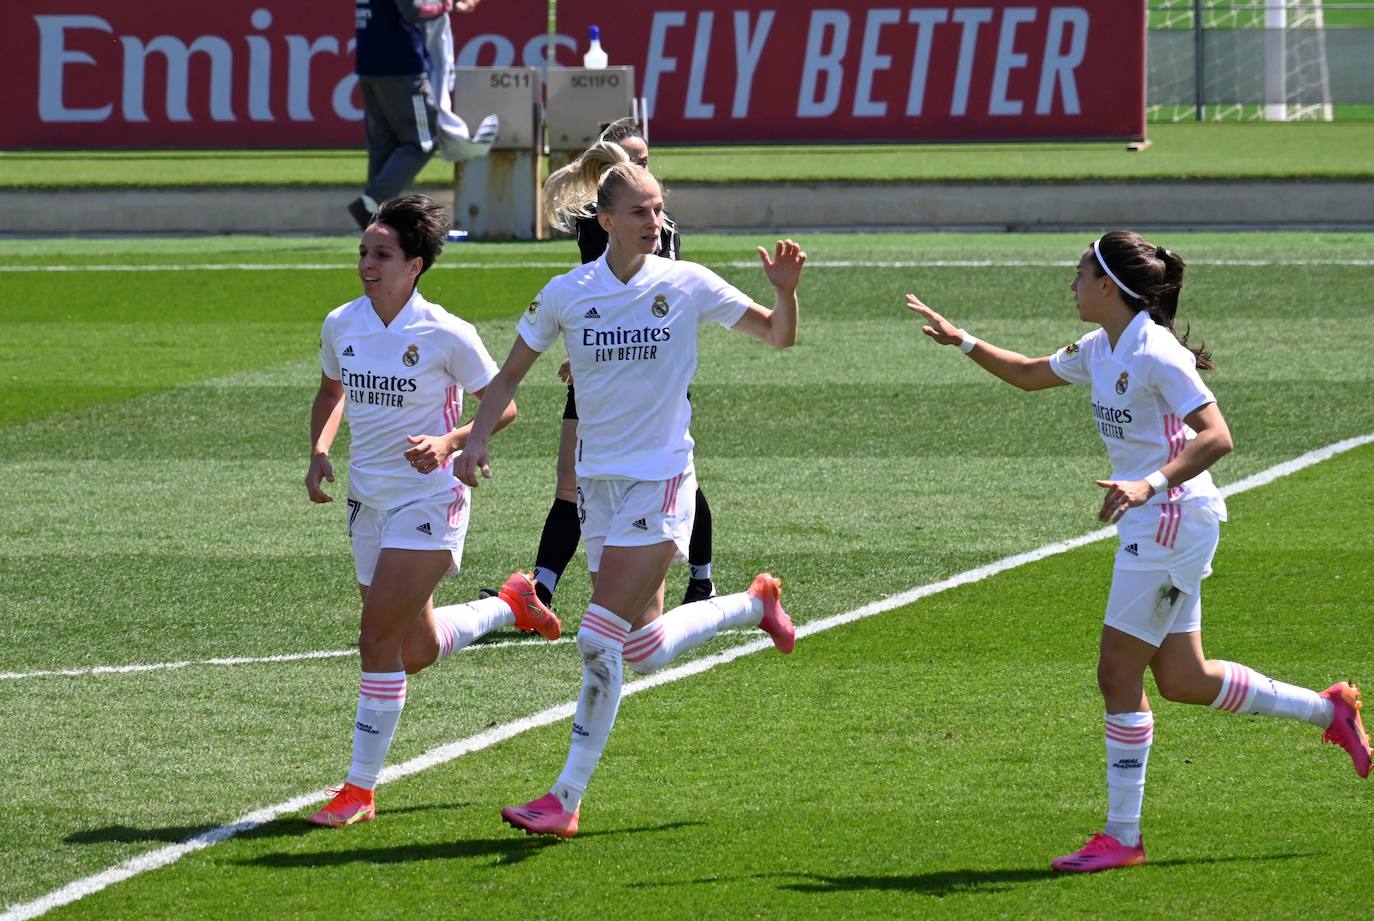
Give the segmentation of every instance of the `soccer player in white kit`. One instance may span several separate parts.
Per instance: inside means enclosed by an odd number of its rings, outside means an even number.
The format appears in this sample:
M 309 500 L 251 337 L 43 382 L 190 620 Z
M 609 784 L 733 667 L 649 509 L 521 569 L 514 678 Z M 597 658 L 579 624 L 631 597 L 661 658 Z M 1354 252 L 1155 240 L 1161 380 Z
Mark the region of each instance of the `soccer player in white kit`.
M 1180 256 L 1129 231 L 1113 231 L 1093 243 L 1080 258 L 1072 285 L 1080 319 L 1100 326 L 1050 356 L 1033 359 L 974 338 L 909 294 L 908 307 L 926 320 L 922 332 L 942 345 L 956 345 L 988 372 L 1027 392 L 1071 383 L 1090 385 L 1093 423 L 1106 446 L 1113 470 L 1110 478 L 1095 482 L 1106 491 L 1098 519 L 1117 523 L 1119 541 L 1100 645 L 1098 681 L 1105 703 L 1108 803 L 1106 826 L 1081 849 L 1051 861 L 1052 869 L 1065 872 L 1093 872 L 1145 863 L 1140 826 L 1147 763 L 1155 723 L 1142 683 L 1148 666 L 1164 699 L 1238 713 L 1254 713 L 1306 721 L 1324 730 L 1324 739 L 1347 750 L 1360 777 L 1368 777 L 1371 761 L 1369 740 L 1361 723 L 1359 689 L 1342 681 L 1319 693 L 1274 680 L 1238 663 L 1205 658 L 1202 647 L 1200 586 L 1210 569 L 1226 507 L 1207 469 L 1233 448 L 1229 430 L 1212 394 L 1197 372 L 1212 367 L 1209 355 L 1175 334 L 1174 323 L 1185 264 Z
M 335 481 L 328 453 L 344 416 L 351 427 L 348 527 L 363 604 L 359 645 L 362 671 L 351 770 L 331 801 L 309 818 L 312 823 L 336 828 L 375 818 L 374 789 L 406 699 L 408 674 L 416 673 L 498 627 L 511 626 L 552 639 L 559 637 L 560 622 L 537 598 L 528 574 L 513 573 L 497 596 L 435 609 L 432 595 L 441 580 L 459 568 L 469 517 L 469 489 L 452 475 L 452 460 L 465 444 L 470 425 L 459 428 L 464 391 L 481 398 L 497 369 L 473 326 L 420 296 L 417 281 L 440 254 L 449 224 L 446 213 L 423 195 L 383 202 L 360 238 L 358 266 L 365 294 L 329 313 L 321 332 L 322 379 L 311 413 L 312 458 L 304 481 L 311 502 L 330 503 L 321 480 Z M 495 409 L 493 427 L 502 428 L 515 418 L 516 406 L 507 398 Z
M 647 675 L 729 627 L 758 625 L 784 654 L 793 651 L 796 631 L 780 603 L 781 580 L 760 572 L 747 591 L 685 604 L 663 614 L 664 579 L 670 564 L 687 558 L 696 489 L 686 392 L 697 363 L 697 327 L 709 321 L 748 334 L 779 349 L 795 343 L 798 314 L 796 291 L 806 256 L 794 241 L 778 241 L 772 258 L 760 247 L 763 268 L 775 292 L 773 310 L 766 309 L 701 265 L 655 257 L 663 220 L 663 192 L 657 179 L 644 167 L 622 162 L 603 173 L 597 192 L 597 218 L 609 236 L 608 250 L 597 260 L 551 280 L 521 318 L 510 356 L 490 383 L 455 471 L 472 487 L 491 472 L 487 441 L 498 420 L 497 406 L 511 398 L 533 363 L 562 333 L 577 384 L 579 427 L 575 458 L 583 539 L 594 589 L 576 637 L 584 668 L 567 761 L 551 792 L 523 806 L 502 809 L 503 819 L 528 833 L 573 837 L 578 827 L 581 800 L 615 721 L 621 695 L 624 665 Z

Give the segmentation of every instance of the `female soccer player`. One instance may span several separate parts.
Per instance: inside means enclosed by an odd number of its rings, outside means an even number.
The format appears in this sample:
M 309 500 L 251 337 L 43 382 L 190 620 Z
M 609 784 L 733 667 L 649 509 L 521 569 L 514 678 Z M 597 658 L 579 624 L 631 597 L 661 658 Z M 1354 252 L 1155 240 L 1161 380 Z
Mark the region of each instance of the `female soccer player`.
M 1051 861 L 1053 870 L 1091 872 L 1145 863 L 1140 824 L 1146 768 L 1155 723 L 1142 684 L 1148 666 L 1164 699 L 1222 710 L 1303 720 L 1325 730 L 1324 739 L 1345 748 L 1361 778 L 1370 772 L 1370 745 L 1360 719 L 1359 689 L 1341 681 L 1320 693 L 1279 682 L 1236 663 L 1205 658 L 1201 637 L 1201 582 L 1209 573 L 1226 507 L 1207 469 L 1233 448 L 1229 430 L 1213 396 L 1197 372 L 1213 368 L 1208 352 L 1188 346 L 1173 328 L 1185 265 L 1180 256 L 1131 232 L 1114 231 L 1094 242 L 1082 255 L 1071 287 L 1080 319 L 1100 326 L 1052 355 L 1033 359 L 976 339 L 909 294 L 908 307 L 926 319 L 922 332 L 940 344 L 958 346 L 986 371 L 1028 392 L 1071 383 L 1091 385 L 1093 424 L 1106 445 L 1113 469 L 1111 477 L 1095 483 L 1106 491 L 1098 519 L 1118 523 L 1119 544 L 1100 642 L 1098 681 L 1105 702 L 1108 803 L 1106 827 L 1079 850 Z
M 649 168 L 649 148 L 636 121 L 628 118 L 604 125 L 599 140 L 571 163 L 551 175 L 545 184 L 545 206 L 550 225 L 576 236 L 583 265 L 594 261 L 606 251 L 609 236 L 596 217 L 596 190 L 599 177 L 614 164 L 628 161 Z M 558 581 L 575 553 L 580 535 L 573 456 L 578 420 L 573 383 L 567 361 L 558 371 L 568 387 L 559 446 L 556 493 L 542 532 L 533 572 L 541 600 L 550 604 Z M 689 577 L 683 604 L 705 599 L 715 594 L 712 576 L 713 539 L 711 511 L 700 486 L 695 492 L 695 516 L 688 553 Z M 670 214 L 665 211 L 656 255 L 675 260 L 680 256 L 680 234 Z
M 550 793 L 521 807 L 503 809 L 504 820 L 530 833 L 572 837 L 577 831 L 582 797 L 612 728 L 621 696 L 623 663 L 640 673 L 649 674 L 729 626 L 758 625 L 784 654 L 794 649 L 796 631 L 780 603 L 781 580 L 761 572 L 746 592 L 685 604 L 663 615 L 663 583 L 669 564 L 684 559 L 692 522 L 695 479 L 686 392 L 697 362 L 697 326 L 712 321 L 783 349 L 795 343 L 798 316 L 797 287 L 806 256 L 794 241 L 778 241 L 772 258 L 760 247 L 764 271 L 774 289 L 774 309 L 767 310 L 702 266 L 655 256 L 664 217 L 660 182 L 645 168 L 622 162 L 603 174 L 597 191 L 598 219 L 610 238 L 609 248 L 597 261 L 551 280 L 522 317 L 510 356 L 491 383 L 454 471 L 469 486 L 490 475 L 488 440 L 500 416 L 495 407 L 511 399 L 534 361 L 562 332 L 579 388 L 579 429 L 575 455 L 583 538 L 594 589 L 576 637 L 584 667 L 567 763 Z
M 470 424 L 459 428 L 464 390 L 480 398 L 497 369 L 472 325 L 423 299 L 417 281 L 439 256 L 449 224 L 446 213 L 423 195 L 385 201 L 361 236 L 358 267 L 364 295 L 328 314 L 321 333 L 322 380 L 311 411 L 312 456 L 304 482 L 311 502 L 331 502 L 320 481 L 335 481 L 328 452 L 345 415 L 351 431 L 348 527 L 363 604 L 359 645 L 362 671 L 352 763 L 347 779 L 330 802 L 309 818 L 315 824 L 339 827 L 375 818 L 374 789 L 405 702 L 408 674 L 414 674 L 493 629 L 511 625 L 555 640 L 561 631 L 558 619 L 538 600 L 527 574 L 513 573 L 496 597 L 434 609 L 432 594 L 440 581 L 459 567 L 469 518 L 468 489 L 452 475 L 452 460 L 465 444 Z M 499 430 L 515 418 L 516 406 L 507 398 L 495 410 L 492 427 Z

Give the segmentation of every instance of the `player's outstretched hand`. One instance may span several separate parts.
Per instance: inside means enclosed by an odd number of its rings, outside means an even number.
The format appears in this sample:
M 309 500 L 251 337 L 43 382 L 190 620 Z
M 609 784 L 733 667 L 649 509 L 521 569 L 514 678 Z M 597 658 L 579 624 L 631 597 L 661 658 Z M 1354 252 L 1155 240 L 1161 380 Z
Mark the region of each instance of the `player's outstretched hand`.
M 565 358 L 558 368 L 557 375 L 563 383 L 573 385 L 573 375 L 571 369 L 570 359 Z
M 764 247 L 758 247 L 757 251 L 763 263 L 765 273 L 770 283 L 775 289 L 792 293 L 798 286 L 802 269 L 808 256 L 798 243 L 789 239 L 777 241 L 772 259 Z
M 906 307 L 926 320 L 926 324 L 922 328 L 922 332 L 942 345 L 959 345 L 963 337 L 963 330 L 959 328 L 923 303 L 915 294 L 906 294 Z
M 407 436 L 407 441 L 413 446 L 404 452 L 404 456 L 414 469 L 423 474 L 428 474 L 441 467 L 449 455 L 449 445 L 443 436 L 421 435 L 415 436 Z
M 332 466 L 327 455 L 323 454 L 317 454 L 312 457 L 304 482 L 310 501 L 317 503 L 327 503 L 332 501 L 332 496 L 324 492 L 321 486 L 321 481 L 335 482 Z
M 472 488 L 477 488 L 480 484 L 478 480 L 479 471 L 482 478 L 487 479 L 491 477 L 490 459 L 485 442 L 478 442 L 469 440 L 464 449 L 458 456 L 454 464 L 453 472 L 456 477 Z
M 1129 509 L 1145 504 L 1152 494 L 1152 488 L 1146 480 L 1096 480 L 1094 484 L 1107 490 L 1098 518 L 1101 522 L 1114 523 Z

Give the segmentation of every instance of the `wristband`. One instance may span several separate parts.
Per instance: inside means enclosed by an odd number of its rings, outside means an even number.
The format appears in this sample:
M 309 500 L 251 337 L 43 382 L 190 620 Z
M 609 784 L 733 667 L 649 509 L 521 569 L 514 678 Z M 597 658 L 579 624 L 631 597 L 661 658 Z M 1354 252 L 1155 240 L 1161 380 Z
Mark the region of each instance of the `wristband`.
M 1161 470 L 1157 470 L 1149 475 L 1144 479 L 1152 488 L 1156 494 L 1165 493 L 1169 488 L 1169 481 L 1165 474 Z
M 964 330 L 960 330 L 962 338 L 959 347 L 964 354 L 969 354 L 978 343 L 978 339 L 973 337 Z

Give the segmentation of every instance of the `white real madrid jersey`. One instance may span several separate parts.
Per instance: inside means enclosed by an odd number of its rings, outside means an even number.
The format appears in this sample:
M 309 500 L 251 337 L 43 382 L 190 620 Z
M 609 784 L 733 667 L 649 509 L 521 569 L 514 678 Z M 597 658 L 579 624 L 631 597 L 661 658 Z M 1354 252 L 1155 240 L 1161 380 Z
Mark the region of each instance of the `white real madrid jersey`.
M 618 280 L 603 256 L 550 281 L 516 326 L 521 337 L 534 351 L 545 352 L 561 332 L 566 344 L 575 384 L 579 423 L 576 468 L 580 477 L 624 477 L 642 480 L 664 480 L 682 473 L 689 464 L 693 442 L 688 431 L 692 411 L 686 392 L 697 365 L 697 326 L 711 321 L 731 328 L 752 305 L 752 299 L 701 265 L 648 255 L 641 270 L 626 284 Z
M 324 375 L 341 382 L 345 398 L 345 414 L 351 433 L 349 469 L 351 495 L 368 505 L 389 508 L 452 489 L 459 482 L 452 474 L 452 462 L 426 475 L 414 470 L 404 457 L 410 435 L 441 435 L 456 427 L 461 417 L 463 392 L 484 389 L 498 370 L 473 326 L 426 300 L 416 291 L 390 325 L 384 325 L 366 295 L 332 311 L 324 321 L 321 336 L 321 363 Z
M 1073 384 L 1090 384 L 1094 422 L 1112 463 L 1112 479 L 1140 480 L 1179 455 L 1197 433 L 1184 423 L 1185 416 L 1216 399 L 1197 372 L 1195 356 L 1168 330 L 1155 323 L 1144 310 L 1139 312 L 1122 333 L 1114 350 L 1104 329 L 1099 328 L 1085 335 L 1076 343 L 1060 349 L 1051 358 L 1050 366 L 1058 376 Z M 1225 504 L 1206 470 L 1186 483 L 1174 485 L 1164 494 L 1155 494 L 1146 505 L 1155 506 L 1168 502 L 1208 507 L 1223 521 L 1226 516 Z

